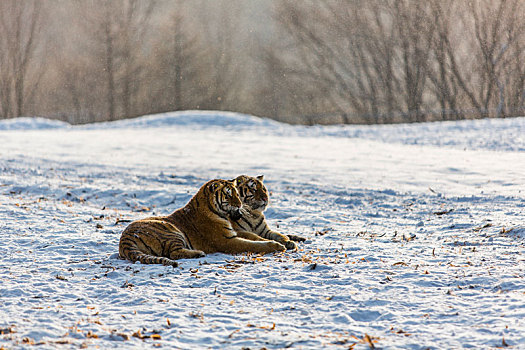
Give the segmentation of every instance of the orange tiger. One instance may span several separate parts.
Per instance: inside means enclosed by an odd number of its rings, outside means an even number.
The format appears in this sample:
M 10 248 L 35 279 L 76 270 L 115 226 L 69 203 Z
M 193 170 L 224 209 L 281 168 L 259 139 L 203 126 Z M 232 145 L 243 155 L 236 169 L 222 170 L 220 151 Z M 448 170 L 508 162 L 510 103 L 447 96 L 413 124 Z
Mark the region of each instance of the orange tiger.
M 238 237 L 229 220 L 237 220 L 243 215 L 242 204 L 233 182 L 225 180 L 215 179 L 204 184 L 185 206 L 177 210 L 168 216 L 152 217 L 132 222 L 122 233 L 119 245 L 119 253 L 121 257 L 134 262 L 139 261 L 145 264 L 160 264 L 177 266 L 176 259 L 187 258 L 199 258 L 208 253 L 220 252 L 234 254 L 246 252 L 267 253 L 286 250 L 284 246 L 274 241 L 253 241 Z
M 230 219 L 232 226 L 239 236 L 252 239 L 250 235 L 245 232 L 254 233 L 259 237 L 270 240 L 276 241 L 284 245 L 288 249 L 297 249 L 295 241 L 302 242 L 305 238 L 294 235 L 285 235 L 270 229 L 265 219 L 263 212 L 267 207 L 269 199 L 268 191 L 263 182 L 264 176 L 251 177 L 245 175 L 241 175 L 233 180 L 236 187 L 239 192 L 241 200 L 243 204 L 243 208 L 246 212 L 242 217 Z

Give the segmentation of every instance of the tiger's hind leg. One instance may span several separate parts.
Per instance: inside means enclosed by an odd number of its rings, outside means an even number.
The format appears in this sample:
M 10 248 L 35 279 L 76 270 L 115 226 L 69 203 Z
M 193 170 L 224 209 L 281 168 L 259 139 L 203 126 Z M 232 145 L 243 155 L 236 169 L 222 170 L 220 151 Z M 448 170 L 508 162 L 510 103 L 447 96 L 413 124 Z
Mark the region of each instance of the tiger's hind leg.
M 139 262 L 143 264 L 161 264 L 166 266 L 170 266 L 177 267 L 179 263 L 172 259 L 165 257 L 161 257 L 145 254 L 138 250 L 133 249 L 129 251 L 125 257 L 129 259 L 130 261 L 135 262 Z
M 194 250 L 182 248 L 178 248 L 180 249 L 175 249 L 169 252 L 169 255 L 170 259 L 174 260 L 181 259 L 185 259 L 200 258 L 205 256 L 206 254 L 202 251 L 198 250 Z

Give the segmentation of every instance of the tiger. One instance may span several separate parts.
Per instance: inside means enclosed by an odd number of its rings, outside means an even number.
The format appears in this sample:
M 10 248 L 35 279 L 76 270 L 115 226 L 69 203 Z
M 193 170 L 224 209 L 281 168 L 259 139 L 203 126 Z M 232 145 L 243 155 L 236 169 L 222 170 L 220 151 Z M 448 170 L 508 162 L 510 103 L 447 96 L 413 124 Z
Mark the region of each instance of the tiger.
M 265 219 L 263 212 L 267 207 L 269 199 L 268 191 L 263 183 L 264 175 L 253 177 L 245 175 L 241 175 L 233 180 L 236 187 L 239 192 L 243 207 L 247 213 L 237 219 L 231 218 L 230 221 L 235 231 L 241 236 L 247 234 L 244 232 L 251 232 L 262 238 L 279 242 L 284 245 L 288 250 L 297 249 L 297 244 L 293 241 L 302 242 L 307 240 L 301 236 L 291 235 L 285 235 L 270 229 Z
M 242 205 L 238 192 L 232 181 L 217 179 L 213 179 L 204 184 L 185 206 L 176 210 L 168 216 L 151 217 L 135 221 L 129 224 L 122 233 L 119 244 L 119 254 L 121 258 L 145 264 L 161 264 L 175 267 L 178 266 L 177 259 L 202 257 L 206 254 L 218 252 L 233 254 L 250 252 L 263 254 L 287 250 L 284 246 L 277 242 L 271 241 L 256 241 L 243 238 L 237 235 L 229 220 L 239 220 L 243 214 Z

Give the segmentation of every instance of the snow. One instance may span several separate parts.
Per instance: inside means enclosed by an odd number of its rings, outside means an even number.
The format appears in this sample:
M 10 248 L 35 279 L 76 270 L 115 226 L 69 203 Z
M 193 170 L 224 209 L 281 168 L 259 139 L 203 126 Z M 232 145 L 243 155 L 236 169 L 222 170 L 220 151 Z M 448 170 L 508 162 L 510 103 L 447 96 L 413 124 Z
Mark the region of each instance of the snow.
M 9 130 L 30 130 L 41 129 L 39 130 L 48 129 L 55 129 L 67 127 L 69 125 L 66 123 L 61 121 L 35 117 L 36 118 L 23 117 L 21 118 L 0 120 L 0 131 Z
M 41 119 L 17 119 L 0 122 L 0 230 L 3 240 L 0 249 L 0 347 L 22 349 L 35 342 L 42 349 L 86 347 L 121 348 L 157 347 L 186 349 L 267 348 L 326 349 L 369 348 L 368 341 L 383 349 L 495 348 L 504 344 L 525 349 L 525 175 L 525 118 L 379 126 L 291 126 L 264 119 L 234 113 L 186 111 L 78 127 Z M 118 259 L 118 239 L 128 220 L 169 213 L 185 204 L 203 183 L 212 178 L 232 178 L 239 174 L 264 175 L 271 194 L 271 204 L 265 215 L 273 228 L 308 238 L 297 251 L 265 256 L 213 254 L 197 260 L 180 260 L 180 268 L 135 264 Z

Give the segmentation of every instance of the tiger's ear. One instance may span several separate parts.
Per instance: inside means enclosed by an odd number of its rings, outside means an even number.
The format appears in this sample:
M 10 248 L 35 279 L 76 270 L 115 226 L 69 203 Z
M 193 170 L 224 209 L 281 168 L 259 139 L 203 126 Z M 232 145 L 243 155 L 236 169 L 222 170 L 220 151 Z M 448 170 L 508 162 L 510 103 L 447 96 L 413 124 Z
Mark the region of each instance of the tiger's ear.
M 209 190 L 215 191 L 219 186 L 220 185 L 216 182 L 212 182 L 214 183 L 210 184 L 209 188 L 211 189 Z
M 228 182 L 232 184 L 233 184 L 234 187 L 237 187 L 238 185 L 237 179 L 232 179 L 230 180 L 225 180 Z
M 263 182 L 264 176 L 265 175 L 260 175 L 256 177 L 259 181 Z

